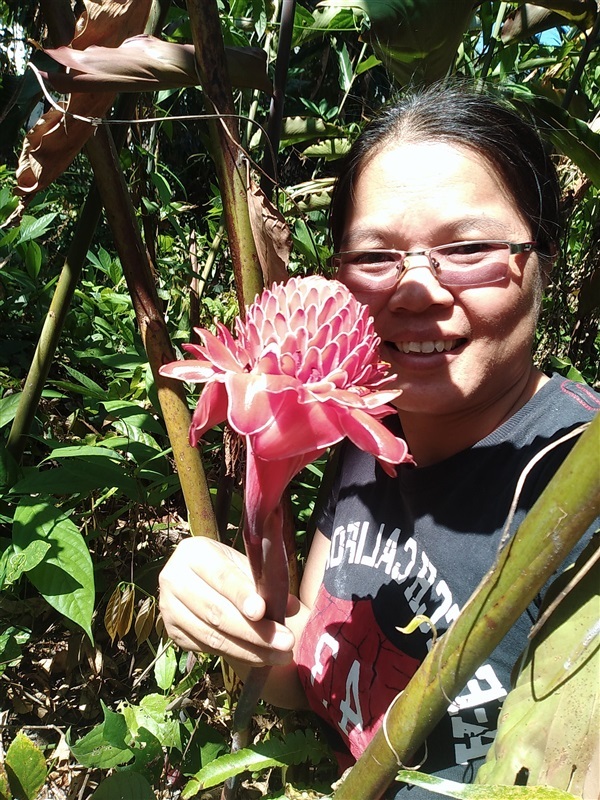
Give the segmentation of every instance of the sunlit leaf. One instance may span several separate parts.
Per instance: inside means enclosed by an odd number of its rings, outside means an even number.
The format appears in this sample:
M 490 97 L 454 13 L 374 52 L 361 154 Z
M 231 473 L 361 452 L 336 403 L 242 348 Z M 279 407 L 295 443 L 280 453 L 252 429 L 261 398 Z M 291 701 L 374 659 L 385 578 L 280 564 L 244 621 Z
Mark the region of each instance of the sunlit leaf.
M 6 771 L 12 792 L 18 800 L 35 800 L 46 779 L 47 769 L 44 754 L 25 734 L 19 732 L 8 749 L 5 760 Z
M 282 767 L 309 761 L 313 764 L 317 764 L 329 753 L 310 730 L 305 731 L 297 730 L 282 739 L 274 737 L 262 743 L 219 757 L 200 770 L 186 786 L 182 793 L 183 800 L 193 797 L 198 790 L 215 786 L 235 775 L 247 770 L 256 771 L 272 767 Z
M 55 507 L 52 500 L 41 497 L 23 497 L 16 508 L 13 526 L 13 543 L 16 549 L 24 550 L 34 541 L 47 542 L 51 547 L 42 562 L 27 572 L 28 578 L 49 604 L 62 614 L 82 627 L 92 641 L 91 623 L 95 596 L 93 565 L 86 542 L 74 523 L 59 509 Z
M 397 776 L 397 780 L 423 788 L 436 795 L 459 800 L 573 800 L 573 795 L 569 793 L 549 787 L 535 786 L 494 785 L 478 786 L 471 784 L 464 784 L 411 770 L 401 770 Z
M 348 0 L 321 0 L 316 10 L 325 9 L 336 10 L 349 9 L 355 14 L 361 27 L 361 39 L 369 43 L 377 56 L 401 85 L 413 83 L 430 83 L 444 77 L 452 64 L 464 32 L 468 26 L 473 14 L 473 0 L 454 0 L 450 3 L 437 0 Z
M 528 773 L 528 784 L 548 785 L 570 792 L 578 797 L 594 797 L 597 793 L 597 781 L 600 768 L 600 689 L 598 679 L 600 672 L 600 631 L 598 623 L 598 587 L 600 583 L 600 543 L 594 538 L 573 566 L 557 579 L 548 592 L 548 602 L 558 596 L 560 601 L 534 638 L 525 655 L 520 673 L 502 708 L 496 737 L 484 763 L 477 773 L 476 784 L 511 783 L 524 767 Z M 581 568 L 582 572 L 576 582 L 571 579 Z

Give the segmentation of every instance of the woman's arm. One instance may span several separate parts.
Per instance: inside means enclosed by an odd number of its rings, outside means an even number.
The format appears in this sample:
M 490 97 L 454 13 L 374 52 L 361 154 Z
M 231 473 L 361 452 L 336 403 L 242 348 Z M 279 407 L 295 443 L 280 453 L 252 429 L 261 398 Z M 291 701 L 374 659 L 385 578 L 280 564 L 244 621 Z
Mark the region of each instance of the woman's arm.
M 293 708 L 306 706 L 306 699 L 298 678 L 294 656 L 294 649 L 305 626 L 320 586 L 329 549 L 329 540 L 317 530 L 308 556 L 300 591 L 300 600 L 290 595 L 285 626 L 264 618 L 265 606 L 263 599 L 256 592 L 246 557 L 226 545 L 201 537 L 187 539 L 180 543 L 160 575 L 160 608 L 168 635 L 183 649 L 223 655 L 243 680 L 250 667 L 268 665 L 274 666 L 265 688 L 264 699 L 276 705 Z

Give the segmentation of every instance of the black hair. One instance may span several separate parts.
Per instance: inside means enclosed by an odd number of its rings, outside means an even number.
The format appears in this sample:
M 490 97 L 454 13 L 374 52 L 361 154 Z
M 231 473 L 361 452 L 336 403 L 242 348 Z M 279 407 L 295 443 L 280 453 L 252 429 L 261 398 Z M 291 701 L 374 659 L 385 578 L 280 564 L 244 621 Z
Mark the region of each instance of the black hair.
M 476 91 L 460 84 L 451 86 L 436 85 L 408 93 L 399 101 L 389 106 L 365 127 L 346 157 L 333 192 L 330 214 L 330 224 L 334 249 L 338 249 L 343 234 L 349 205 L 352 201 L 356 181 L 362 169 L 374 156 L 388 145 L 397 142 L 446 141 L 471 149 L 487 160 L 499 174 L 524 219 L 530 224 L 533 238 L 538 242 L 540 255 L 553 262 L 561 235 L 560 187 L 555 167 L 534 126 L 521 117 L 508 103 L 488 93 Z

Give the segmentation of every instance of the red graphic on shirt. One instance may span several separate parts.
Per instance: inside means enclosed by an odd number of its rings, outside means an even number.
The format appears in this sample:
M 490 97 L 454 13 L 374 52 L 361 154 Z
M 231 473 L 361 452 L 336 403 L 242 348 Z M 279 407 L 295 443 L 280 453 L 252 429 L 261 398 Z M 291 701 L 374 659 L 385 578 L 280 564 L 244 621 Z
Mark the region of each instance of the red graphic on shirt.
M 311 706 L 315 712 L 341 732 L 355 758 L 360 756 L 378 728 L 387 708 L 396 695 L 403 690 L 419 665 L 419 661 L 398 651 L 384 635 L 374 616 L 370 597 L 354 600 L 344 600 L 331 596 L 322 585 L 313 612 L 302 637 L 297 655 L 298 670 Z

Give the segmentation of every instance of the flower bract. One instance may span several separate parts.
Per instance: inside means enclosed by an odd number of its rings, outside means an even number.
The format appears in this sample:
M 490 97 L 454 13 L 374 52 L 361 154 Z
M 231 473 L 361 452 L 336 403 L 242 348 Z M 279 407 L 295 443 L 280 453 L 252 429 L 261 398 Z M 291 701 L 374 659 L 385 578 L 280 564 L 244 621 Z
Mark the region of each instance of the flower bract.
M 286 485 L 297 472 L 332 445 L 347 436 L 360 448 L 373 454 L 387 473 L 396 474 L 393 465 L 410 459 L 405 441 L 394 436 L 379 420 L 395 410 L 388 404 L 400 394 L 399 390 L 385 388 L 395 376 L 388 376 L 386 363 L 378 358 L 379 339 L 367 306 L 360 304 L 343 284 L 320 277 L 290 278 L 286 284 L 275 284 L 248 307 L 245 320 L 235 319 L 235 337 L 219 322 L 216 335 L 205 329 L 196 329 L 205 344 L 183 346 L 194 358 L 163 365 L 160 374 L 193 383 L 205 384 L 192 419 L 190 442 L 195 446 L 206 431 L 226 420 L 246 442 L 248 459 L 254 459 L 253 471 L 261 494 L 262 518 L 276 506 Z

